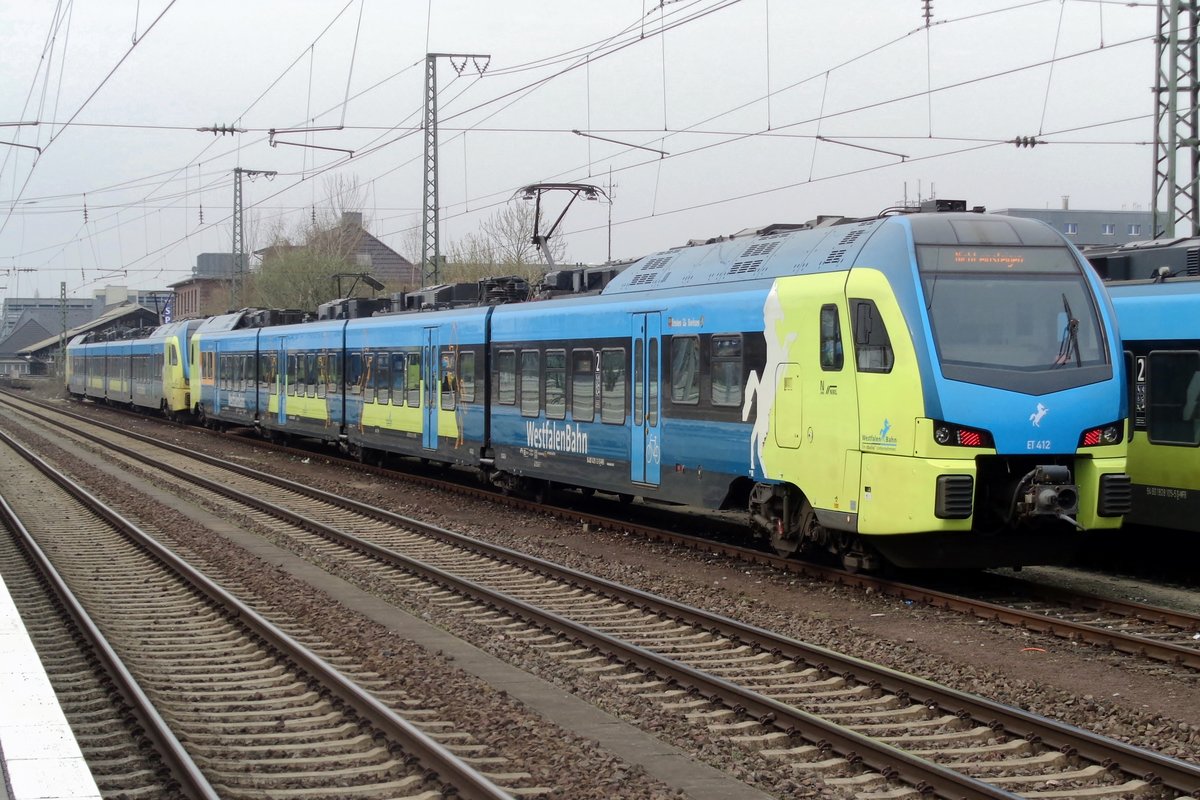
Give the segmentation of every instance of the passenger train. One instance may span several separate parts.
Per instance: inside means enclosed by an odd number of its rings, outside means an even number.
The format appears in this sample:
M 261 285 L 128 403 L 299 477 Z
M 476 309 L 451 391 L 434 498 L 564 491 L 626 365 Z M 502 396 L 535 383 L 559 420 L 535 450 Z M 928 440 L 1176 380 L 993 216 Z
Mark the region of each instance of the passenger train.
M 1095 265 L 1108 277 L 1117 279 L 1106 285 L 1118 314 L 1120 332 L 1131 374 L 1131 436 L 1128 458 L 1133 494 L 1129 522 L 1181 531 L 1200 532 L 1200 238 L 1181 238 L 1138 242 L 1095 254 Z
M 853 568 L 875 568 L 885 559 L 901 566 L 972 567 L 1043 563 L 1067 559 L 1097 530 L 1117 528 L 1129 508 L 1130 484 L 1125 469 L 1126 374 L 1110 302 L 1093 270 L 1061 235 L 1040 222 L 978 213 L 920 213 L 772 228 L 647 255 L 621 272 L 597 295 L 248 328 L 244 312 L 165 327 L 134 343 L 75 340 L 69 346 L 68 388 L 75 396 L 142 405 L 160 383 L 164 412 L 188 410 L 207 425 L 252 425 L 268 437 L 295 435 L 325 440 L 367 459 L 396 454 L 469 467 L 500 487 L 534 491 L 552 485 L 707 508 L 746 510 L 752 527 L 781 553 L 828 549 Z M 129 367 L 145 347 L 164 359 Z

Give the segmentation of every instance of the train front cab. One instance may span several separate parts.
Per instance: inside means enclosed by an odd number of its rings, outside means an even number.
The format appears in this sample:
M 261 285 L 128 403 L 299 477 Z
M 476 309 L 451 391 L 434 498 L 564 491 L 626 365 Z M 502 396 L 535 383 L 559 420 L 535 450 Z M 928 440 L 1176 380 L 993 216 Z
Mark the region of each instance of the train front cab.
M 169 417 L 188 413 L 191 409 L 191 366 L 188 358 L 190 339 L 201 324 L 202 320 L 184 320 L 162 326 L 155 334 L 158 340 L 162 358 L 161 385 L 160 401 L 163 412 Z
M 1129 443 L 1129 471 L 1133 484 L 1133 509 L 1126 519 L 1131 523 L 1200 533 L 1200 321 L 1200 279 L 1179 278 L 1157 283 L 1145 281 L 1110 284 L 1108 288 L 1119 317 L 1119 326 L 1129 368 L 1133 427 Z
M 767 482 L 756 485 L 751 513 L 784 550 L 813 540 L 843 554 L 850 565 L 873 566 L 870 553 L 856 553 L 847 534 L 857 534 L 897 565 L 962 567 L 1053 562 L 1069 558 L 1085 540 L 1080 531 L 1117 528 L 1129 503 L 1123 439 L 1125 408 L 1109 306 L 1097 299 L 1098 287 L 1060 240 L 1043 241 L 1035 231 L 1009 248 L 942 244 L 923 251 L 924 260 L 933 261 L 971 250 L 971 268 L 939 262 L 941 268 L 919 270 L 912 256 L 897 262 L 896 254 L 914 251 L 887 240 L 904 232 L 897 226 L 870 241 L 850 271 L 779 278 L 765 307 L 770 391 L 758 390 L 770 402 L 769 425 L 755 433 Z M 1080 322 L 1069 337 L 1062 336 L 1072 318 Z M 1013 273 L 1023 263 L 1028 275 Z
M 66 385 L 68 393 L 73 396 L 83 398 L 86 394 L 89 362 L 88 357 L 88 346 L 84 344 L 87 335 L 78 335 L 68 343 L 67 352 L 67 364 Z

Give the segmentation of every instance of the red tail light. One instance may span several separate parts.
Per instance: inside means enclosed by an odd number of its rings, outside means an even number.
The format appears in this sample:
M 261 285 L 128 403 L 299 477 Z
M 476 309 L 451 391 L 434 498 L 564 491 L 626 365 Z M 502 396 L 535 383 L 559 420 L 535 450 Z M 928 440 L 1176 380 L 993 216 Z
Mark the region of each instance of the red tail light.
M 994 447 L 992 438 L 989 432 L 938 421 L 934 425 L 933 435 L 936 443 L 945 446 L 954 446 L 984 448 Z
M 1124 430 L 1124 421 L 1122 420 L 1085 430 L 1080 436 L 1079 447 L 1104 446 L 1116 444 L 1121 441 Z

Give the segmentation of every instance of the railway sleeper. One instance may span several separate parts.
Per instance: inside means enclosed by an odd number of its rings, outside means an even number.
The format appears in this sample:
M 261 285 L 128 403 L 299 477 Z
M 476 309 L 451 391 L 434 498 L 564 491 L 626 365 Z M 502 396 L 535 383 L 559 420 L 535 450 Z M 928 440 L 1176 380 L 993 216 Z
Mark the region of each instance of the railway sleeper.
M 941 762 L 949 768 L 974 775 L 996 773 L 1015 769 L 1036 768 L 1052 768 L 1061 769 L 1069 766 L 1069 760 L 1067 755 L 1057 750 L 1051 750 L 1036 755 L 998 760 L 976 761 L 969 760 L 949 761 Z
M 980 726 L 971 729 L 913 736 L 907 735 L 882 736 L 877 738 L 884 742 L 901 748 L 908 749 L 915 744 L 937 744 L 966 743 L 972 742 L 987 743 L 995 736 L 995 732 L 988 726 Z

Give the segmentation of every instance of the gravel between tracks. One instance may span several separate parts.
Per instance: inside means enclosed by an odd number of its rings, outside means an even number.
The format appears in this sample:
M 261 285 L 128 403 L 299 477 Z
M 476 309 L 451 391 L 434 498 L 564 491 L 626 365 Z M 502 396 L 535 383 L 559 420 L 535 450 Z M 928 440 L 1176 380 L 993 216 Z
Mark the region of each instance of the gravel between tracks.
M 1175 756 L 1200 762 L 1200 674 L 1004 626 L 843 587 L 811 584 L 803 580 L 610 531 L 583 531 L 581 526 L 549 517 L 537 517 L 483 502 L 374 477 L 317 456 L 306 459 L 273 456 L 273 472 L 591 572 L 847 653 Z M 488 649 L 576 691 L 603 708 L 624 717 L 644 719 L 649 710 L 598 685 L 582 684 L 553 660 L 532 656 L 526 648 L 489 630 L 477 631 Z M 200 450 L 262 467 L 272 454 L 240 442 L 221 440 L 201 430 L 164 431 L 156 422 L 124 420 L 124 425 Z M 726 752 L 681 721 L 662 719 L 662 738 L 704 752 L 712 763 L 727 766 L 744 754 Z M 774 786 L 769 791 L 821 791 L 814 786 Z M 363 623 L 339 618 L 337 626 L 361 627 Z M 753 772 L 757 762 L 748 759 L 742 769 Z M 102 408 L 92 410 L 110 420 Z

